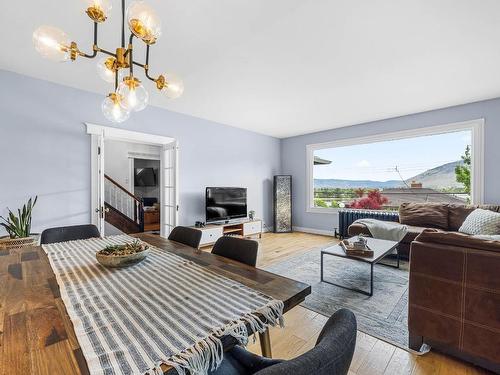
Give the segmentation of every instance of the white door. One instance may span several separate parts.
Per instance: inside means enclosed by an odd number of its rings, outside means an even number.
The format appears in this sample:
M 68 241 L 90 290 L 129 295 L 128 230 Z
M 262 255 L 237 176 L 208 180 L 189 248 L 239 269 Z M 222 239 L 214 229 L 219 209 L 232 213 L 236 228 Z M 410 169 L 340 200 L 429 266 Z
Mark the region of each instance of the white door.
M 161 229 L 160 233 L 162 237 L 167 237 L 178 222 L 178 145 L 176 141 L 172 142 L 172 143 L 164 145 L 162 153 L 161 162 L 162 175 L 161 178 L 162 183 L 161 212 Z

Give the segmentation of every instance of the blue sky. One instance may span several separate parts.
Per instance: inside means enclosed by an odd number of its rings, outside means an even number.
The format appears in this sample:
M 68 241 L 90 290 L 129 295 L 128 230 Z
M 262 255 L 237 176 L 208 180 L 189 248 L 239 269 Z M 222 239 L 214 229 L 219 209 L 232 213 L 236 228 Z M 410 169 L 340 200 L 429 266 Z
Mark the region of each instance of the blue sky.
M 471 144 L 471 132 L 466 130 L 458 132 L 381 142 L 319 150 L 315 151 L 315 155 L 333 162 L 329 165 L 314 166 L 314 178 L 324 179 L 333 178 L 338 179 L 383 181 L 400 179 L 395 169 L 396 165 L 405 180 L 427 170 L 449 162 L 459 160 L 464 151 L 466 146 Z

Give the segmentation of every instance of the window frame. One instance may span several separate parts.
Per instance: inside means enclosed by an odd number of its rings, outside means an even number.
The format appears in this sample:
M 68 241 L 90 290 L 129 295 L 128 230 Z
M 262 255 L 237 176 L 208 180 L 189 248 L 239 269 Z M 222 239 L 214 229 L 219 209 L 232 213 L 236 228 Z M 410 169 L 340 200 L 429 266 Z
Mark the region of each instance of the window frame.
M 473 120 L 446 124 L 415 129 L 384 133 L 361 137 L 340 139 L 333 141 L 306 145 L 306 213 L 338 214 L 339 208 L 314 207 L 314 151 L 323 149 L 381 142 L 419 137 L 424 136 L 436 135 L 468 130 L 471 131 L 471 197 L 472 204 L 483 204 L 484 200 L 484 126 L 485 120 L 483 118 Z

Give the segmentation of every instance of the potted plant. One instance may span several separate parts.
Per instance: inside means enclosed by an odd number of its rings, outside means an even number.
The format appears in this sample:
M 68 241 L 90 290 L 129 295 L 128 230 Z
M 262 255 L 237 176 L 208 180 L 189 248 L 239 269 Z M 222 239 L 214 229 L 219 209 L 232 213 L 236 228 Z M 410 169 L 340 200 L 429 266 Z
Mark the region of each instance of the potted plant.
M 18 209 L 17 217 L 9 208 L 8 218 L 0 217 L 3 221 L 0 225 L 4 227 L 8 234 L 9 235 L 0 239 L 0 249 L 6 249 L 19 248 L 34 245 L 35 243 L 35 238 L 31 234 L 31 226 L 32 212 L 37 200 L 37 195 L 34 199 L 30 198 L 27 203 L 23 205 L 22 209 Z

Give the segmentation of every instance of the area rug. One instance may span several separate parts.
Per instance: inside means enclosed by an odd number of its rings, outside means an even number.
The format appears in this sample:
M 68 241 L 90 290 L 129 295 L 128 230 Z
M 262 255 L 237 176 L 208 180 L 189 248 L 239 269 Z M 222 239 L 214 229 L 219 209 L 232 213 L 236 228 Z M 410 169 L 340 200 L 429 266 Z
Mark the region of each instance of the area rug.
M 341 308 L 347 308 L 354 312 L 356 316 L 359 330 L 409 351 L 408 344 L 407 315 L 408 311 L 408 262 L 401 261 L 400 269 L 393 268 L 378 264 L 374 266 L 374 292 L 372 297 L 325 283 L 320 282 L 320 247 L 308 252 L 282 261 L 264 268 L 268 271 L 312 285 L 312 294 L 307 297 L 302 305 L 307 308 L 328 317 Z M 324 258 L 324 278 L 335 283 L 368 291 L 370 279 L 370 264 L 327 255 Z M 395 259 L 386 259 L 382 262 L 395 264 Z

